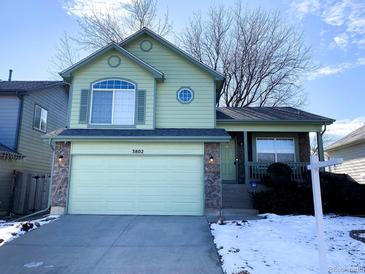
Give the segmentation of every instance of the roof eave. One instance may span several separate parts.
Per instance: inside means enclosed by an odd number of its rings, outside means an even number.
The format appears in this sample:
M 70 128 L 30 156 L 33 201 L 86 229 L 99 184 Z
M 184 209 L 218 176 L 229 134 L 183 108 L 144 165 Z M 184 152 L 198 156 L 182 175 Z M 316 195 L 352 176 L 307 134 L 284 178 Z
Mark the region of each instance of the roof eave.
M 219 123 L 241 123 L 254 124 L 258 123 L 263 124 L 307 124 L 329 125 L 331 124 L 336 120 L 328 120 L 324 121 L 314 120 L 245 120 L 225 119 L 217 119 L 216 122 Z
M 154 141 L 190 141 L 194 142 L 198 141 L 211 142 L 227 142 L 232 138 L 229 136 L 220 136 L 222 137 L 214 136 L 45 136 L 41 138 L 50 139 L 56 141 L 89 140 L 114 140 L 133 141 L 137 140 Z

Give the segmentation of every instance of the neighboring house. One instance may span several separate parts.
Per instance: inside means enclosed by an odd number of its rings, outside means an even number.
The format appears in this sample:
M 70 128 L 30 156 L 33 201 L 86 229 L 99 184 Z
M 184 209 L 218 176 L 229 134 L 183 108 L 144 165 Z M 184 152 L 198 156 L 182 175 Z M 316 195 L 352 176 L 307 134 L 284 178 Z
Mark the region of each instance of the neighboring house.
M 216 108 L 216 92 L 221 89 L 224 77 L 145 27 L 119 44 L 113 43 L 94 53 L 60 74 L 70 85 L 69 125 L 67 129 L 60 129 L 46 136 L 55 144 L 55 162 L 52 187 L 52 212 L 78 214 L 133 214 L 202 215 L 208 209 L 216 210 L 222 207 L 222 183 L 246 187 L 249 182 L 257 179 L 264 174 L 269 162 L 282 161 L 292 164 L 297 178 L 309 160 L 310 151 L 309 132 L 316 132 L 320 138 L 323 125 L 331 124 L 333 120 L 292 108 Z
M 331 158 L 343 158 L 344 162 L 340 165 L 331 168 L 331 171 L 335 173 L 342 173 L 350 175 L 356 182 L 361 184 L 365 184 L 365 125 L 352 132 L 346 136 L 332 144 L 326 148 L 326 154 Z
M 0 81 L 0 214 L 8 213 L 14 170 L 21 171 L 33 174 L 51 174 L 51 168 L 52 152 L 50 146 L 41 136 L 60 127 L 64 127 L 67 123 L 67 107 L 68 89 L 62 81 Z

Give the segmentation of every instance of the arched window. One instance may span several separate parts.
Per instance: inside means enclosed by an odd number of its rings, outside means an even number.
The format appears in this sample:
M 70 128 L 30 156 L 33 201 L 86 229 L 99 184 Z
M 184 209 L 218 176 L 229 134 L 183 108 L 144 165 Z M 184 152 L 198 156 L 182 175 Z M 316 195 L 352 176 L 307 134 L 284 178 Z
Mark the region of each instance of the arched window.
M 92 99 L 91 120 L 91 124 L 108 125 L 134 125 L 135 119 L 135 91 L 136 89 L 135 84 L 127 81 L 110 79 L 97 82 L 92 85 Z

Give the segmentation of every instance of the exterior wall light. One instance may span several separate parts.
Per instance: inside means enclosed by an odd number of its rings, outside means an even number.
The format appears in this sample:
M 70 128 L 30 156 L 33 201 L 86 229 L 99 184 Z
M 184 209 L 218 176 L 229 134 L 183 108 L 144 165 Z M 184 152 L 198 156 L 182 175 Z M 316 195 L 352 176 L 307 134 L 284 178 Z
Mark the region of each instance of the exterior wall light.
M 214 157 L 212 156 L 211 155 L 208 162 L 211 164 L 214 163 Z
M 59 154 L 58 161 L 61 162 L 62 162 L 64 157 L 62 154 L 60 156 Z

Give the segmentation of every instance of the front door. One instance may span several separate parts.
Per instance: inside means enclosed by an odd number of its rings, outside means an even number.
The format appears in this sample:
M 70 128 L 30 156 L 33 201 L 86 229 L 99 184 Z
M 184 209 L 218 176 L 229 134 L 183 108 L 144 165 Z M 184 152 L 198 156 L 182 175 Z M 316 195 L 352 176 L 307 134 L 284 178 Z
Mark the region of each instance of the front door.
M 235 152 L 236 148 L 235 147 L 236 139 L 232 138 L 229 143 L 222 143 L 221 146 L 221 165 L 222 179 L 223 183 L 236 183 L 236 172 L 235 157 L 236 159 Z

